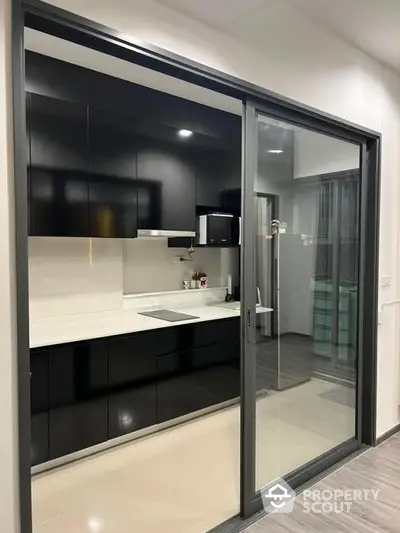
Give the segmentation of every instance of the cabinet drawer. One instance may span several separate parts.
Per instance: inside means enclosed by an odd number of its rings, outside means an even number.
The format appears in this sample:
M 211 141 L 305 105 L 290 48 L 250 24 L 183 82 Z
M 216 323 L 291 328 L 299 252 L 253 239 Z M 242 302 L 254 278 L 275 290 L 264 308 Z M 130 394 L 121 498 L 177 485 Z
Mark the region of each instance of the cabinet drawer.
M 236 339 L 240 339 L 240 318 L 234 318 L 232 319 L 223 319 L 210 322 L 205 322 L 196 324 L 193 326 L 194 332 L 194 346 L 203 346 L 214 343 L 230 342 Z
M 231 343 L 239 341 L 240 342 L 240 317 L 223 320 L 221 320 L 220 333 L 219 340 L 223 342 L 227 342 Z
M 240 392 L 240 361 L 238 360 L 232 362 L 220 345 L 214 344 L 208 346 L 163 356 L 157 359 L 158 379 L 158 412 L 157 419 L 159 423 L 209 407 L 239 396 Z
M 214 400 L 205 386 L 207 378 L 200 375 L 194 376 L 191 374 L 184 374 L 171 377 L 158 383 L 158 407 L 157 420 L 159 424 L 175 418 L 197 411 L 212 405 Z
M 211 344 L 218 342 L 221 336 L 221 324 L 218 324 L 218 322 L 223 322 L 222 320 L 220 321 L 204 322 L 195 324 L 193 327 L 193 346 L 203 346 Z
M 228 400 L 239 397 L 240 393 L 240 369 L 229 365 L 214 366 L 191 373 L 177 375 L 162 379 L 158 383 L 158 411 L 157 418 L 159 423 L 165 422 L 172 419 L 195 412 L 202 409 L 216 405 Z
M 134 335 L 111 341 L 109 347 L 109 381 L 110 385 L 115 385 L 127 383 L 134 381 L 145 380 L 156 376 L 156 356 L 162 354 L 174 351 L 177 345 L 177 339 L 175 328 L 168 328 L 172 331 L 158 331 L 147 333 Z
M 240 347 L 232 344 L 227 345 L 223 344 L 212 344 L 204 347 L 194 348 L 161 356 L 157 358 L 157 377 L 195 372 L 201 369 L 226 363 L 233 360 L 239 363 Z
M 209 346 L 189 349 L 174 353 L 161 356 L 157 358 L 157 377 L 167 376 L 190 373 L 194 372 L 199 369 L 209 366 L 216 363 L 216 358 L 219 356 L 218 351 L 218 346 L 214 344 Z

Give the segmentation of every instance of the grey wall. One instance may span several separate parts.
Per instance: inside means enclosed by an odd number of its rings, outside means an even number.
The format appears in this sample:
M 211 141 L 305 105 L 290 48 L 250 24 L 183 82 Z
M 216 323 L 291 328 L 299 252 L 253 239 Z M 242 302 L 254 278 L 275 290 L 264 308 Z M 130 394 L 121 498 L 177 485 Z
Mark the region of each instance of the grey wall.
M 287 233 L 293 233 L 293 208 L 295 183 L 294 178 L 294 137 L 293 132 L 260 123 L 258 134 L 258 170 L 255 181 L 255 191 L 259 193 L 277 195 L 279 203 L 279 212 L 278 217 L 281 222 L 287 222 Z M 284 255 L 285 259 L 280 261 L 280 317 L 281 333 L 289 331 L 289 319 L 291 315 L 291 287 L 294 273 L 291 268 L 288 254 L 292 254 L 292 247 L 287 245 L 289 241 L 285 240 L 285 246 L 280 248 Z M 270 282 L 270 270 L 264 270 L 263 275 L 259 272 L 258 276 L 268 277 L 263 282 L 258 278 L 258 286 L 264 286 Z M 279 154 L 269 154 L 268 149 L 279 149 L 284 150 Z M 262 294 L 263 304 L 271 305 L 271 301 L 265 301 L 268 295 Z M 264 334 L 269 335 L 269 328 L 264 328 Z M 263 253 L 267 253 L 268 248 L 264 248 Z
M 293 332 L 308 335 L 312 335 L 312 301 L 311 280 L 313 275 L 315 263 L 315 248 L 313 244 L 304 246 L 301 235 L 314 235 L 318 209 L 318 184 L 311 185 L 295 178 L 294 172 L 295 156 L 295 136 L 298 132 L 265 125 L 261 123 L 259 127 L 258 171 L 255 186 L 256 192 L 260 193 L 277 195 L 279 199 L 279 220 L 287 223 L 287 234 L 280 234 L 279 243 L 280 267 L 280 333 Z M 282 149 L 282 154 L 270 154 L 267 149 Z
M 286 320 L 285 327 L 287 331 L 308 335 L 312 335 L 312 312 L 313 302 L 311 284 L 315 268 L 315 244 L 310 244 L 304 245 L 300 237 L 302 234 L 315 237 L 315 231 L 318 213 L 318 200 L 319 188 L 318 184 L 309 185 L 298 183 L 293 192 L 293 205 L 292 209 L 293 221 L 293 235 L 281 235 L 281 294 L 285 295 L 287 306 Z

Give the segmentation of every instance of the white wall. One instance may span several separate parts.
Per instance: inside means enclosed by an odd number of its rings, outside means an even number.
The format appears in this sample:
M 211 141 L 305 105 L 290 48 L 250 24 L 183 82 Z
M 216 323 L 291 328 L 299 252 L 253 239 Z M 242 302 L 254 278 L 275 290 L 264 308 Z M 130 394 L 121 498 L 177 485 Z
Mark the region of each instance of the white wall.
M 380 273 L 391 277 L 391 286 L 381 289 L 380 302 L 398 299 L 399 292 L 399 264 L 400 190 L 399 186 L 400 170 L 400 79 L 389 70 L 356 49 L 335 37 L 294 11 L 278 23 L 271 14 L 267 17 L 256 17 L 251 24 L 236 30 L 236 39 L 190 19 L 152 0 L 132 0 L 128 3 L 121 0 L 110 2 L 102 0 L 52 0 L 54 4 L 120 30 L 137 42 L 149 42 L 272 90 L 345 119 L 382 132 L 381 213 Z M 385 308 L 379 330 L 377 431 L 379 436 L 398 423 L 399 356 L 399 319 L 397 305 Z
M 207 272 L 209 287 L 218 287 L 227 286 L 228 274 L 232 274 L 234 280 L 238 279 L 239 257 L 238 248 L 226 249 L 196 248 L 192 262 L 174 262 L 175 256 L 187 256 L 184 248 L 168 248 L 166 239 L 138 240 L 28 237 L 29 290 L 29 307 L 31 320 L 47 317 L 58 317 L 74 314 L 104 311 L 122 308 L 124 294 L 178 290 L 182 289 L 182 282 L 198 269 Z
M 360 150 L 358 146 L 332 137 L 301 128 L 295 128 L 294 153 L 294 177 L 297 178 L 355 169 L 359 167 L 360 157 Z
M 11 25 L 10 2 L 3 0 L 0 4 L 0 177 L 0 316 L 0 424 L 2 429 L 0 443 L 0 532 L 18 533 L 17 462 L 18 443 L 17 436 L 17 425 L 16 340 L 15 273 L 13 169 L 11 68 L 11 44 L 10 29 Z
M 238 273 L 239 259 L 238 248 L 227 249 L 197 248 L 192 256 L 193 260 L 179 263 L 174 262 L 174 258 L 178 256 L 187 257 L 185 249 L 175 248 L 168 248 L 166 240 L 146 240 L 136 239 L 123 242 L 123 288 L 125 294 L 177 290 L 182 289 L 182 283 L 184 279 L 189 279 L 196 270 L 203 270 L 208 275 L 208 286 L 213 287 L 227 286 L 227 279 L 229 272 L 237 279 Z
M 108 239 L 58 238 L 29 237 L 28 241 L 29 289 L 29 303 L 30 319 L 115 309 L 122 308 L 122 293 L 123 277 L 121 240 Z

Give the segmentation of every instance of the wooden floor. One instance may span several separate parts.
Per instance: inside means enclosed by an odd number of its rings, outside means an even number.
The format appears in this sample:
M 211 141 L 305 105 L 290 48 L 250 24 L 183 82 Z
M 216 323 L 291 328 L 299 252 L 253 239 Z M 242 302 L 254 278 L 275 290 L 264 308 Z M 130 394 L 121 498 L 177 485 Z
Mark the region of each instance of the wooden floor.
M 244 530 L 248 533 L 309 533 L 313 532 L 330 533 L 379 533 L 400 532 L 400 434 L 399 433 L 376 448 L 370 450 L 359 456 L 313 486 L 314 489 L 380 489 L 377 501 L 353 501 L 350 512 L 338 514 L 309 514 L 304 512 L 303 503 L 298 501 L 301 497 L 297 496 L 293 512 L 287 515 L 279 514 L 271 514 L 262 518 Z

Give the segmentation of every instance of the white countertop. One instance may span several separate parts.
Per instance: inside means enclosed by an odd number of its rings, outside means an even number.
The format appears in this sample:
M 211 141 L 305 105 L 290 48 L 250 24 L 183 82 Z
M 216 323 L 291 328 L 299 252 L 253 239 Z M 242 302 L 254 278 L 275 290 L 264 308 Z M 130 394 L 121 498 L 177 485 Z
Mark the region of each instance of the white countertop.
M 194 315 L 200 318 L 176 322 L 170 322 L 141 315 L 135 309 L 122 309 L 92 313 L 79 314 L 57 317 L 35 319 L 30 321 L 30 347 L 33 348 L 112 336 L 168 327 L 174 327 L 187 324 L 235 317 L 240 316 L 240 311 L 226 308 L 213 305 L 171 307 L 163 307 L 173 311 Z M 263 313 L 272 312 L 271 308 L 257 307 L 257 313 Z

